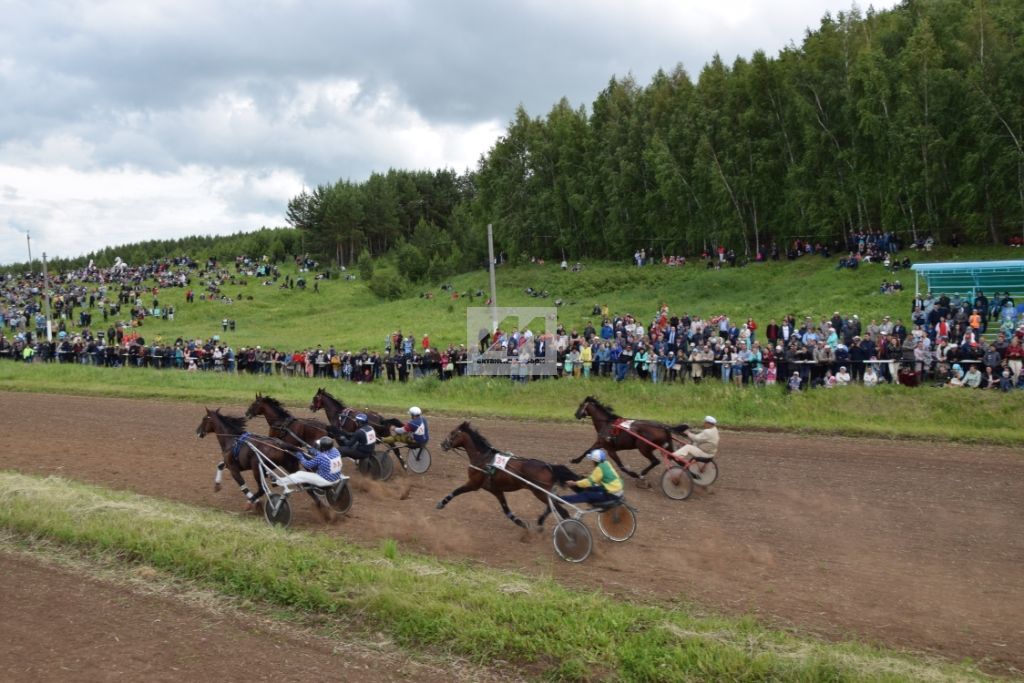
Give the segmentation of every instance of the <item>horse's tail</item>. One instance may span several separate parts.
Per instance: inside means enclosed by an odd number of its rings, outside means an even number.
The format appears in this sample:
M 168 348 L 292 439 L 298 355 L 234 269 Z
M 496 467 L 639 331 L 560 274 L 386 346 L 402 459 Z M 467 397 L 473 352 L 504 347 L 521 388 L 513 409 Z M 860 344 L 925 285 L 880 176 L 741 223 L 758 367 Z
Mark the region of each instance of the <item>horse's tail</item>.
M 402 427 L 404 423 L 400 420 L 395 418 L 382 418 L 380 425 L 387 427 Z
M 577 474 L 565 465 L 557 464 L 548 464 L 556 481 L 561 484 L 570 481 L 577 481 L 583 478 L 582 476 Z
M 689 424 L 681 423 L 674 426 L 669 426 L 669 431 L 673 433 L 683 434 L 690 428 Z

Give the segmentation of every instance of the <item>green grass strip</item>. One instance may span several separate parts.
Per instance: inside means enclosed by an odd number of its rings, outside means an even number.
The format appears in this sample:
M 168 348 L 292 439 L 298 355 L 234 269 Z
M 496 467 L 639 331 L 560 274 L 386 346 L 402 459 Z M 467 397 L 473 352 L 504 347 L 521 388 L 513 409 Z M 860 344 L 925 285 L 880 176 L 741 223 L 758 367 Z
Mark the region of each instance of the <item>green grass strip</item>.
M 15 391 L 181 400 L 213 406 L 248 404 L 259 390 L 283 401 L 298 415 L 310 415 L 305 409 L 320 385 L 347 403 L 402 414 L 413 403 L 429 412 L 441 412 L 466 418 L 496 416 L 572 422 L 575 409 L 586 395 L 595 394 L 613 405 L 621 415 L 673 422 L 697 422 L 709 413 L 729 429 L 764 429 L 836 435 L 906 438 L 1006 445 L 1024 445 L 1024 392 L 1003 393 L 961 388 L 907 387 L 886 385 L 873 388 L 854 386 L 786 394 L 781 387 L 766 388 L 736 387 L 713 380 L 699 385 L 654 385 L 633 380 L 619 383 L 604 379 L 559 379 L 520 384 L 501 379 L 473 377 L 443 383 L 433 378 L 401 383 L 356 384 L 331 380 L 139 369 L 114 369 L 72 365 L 0 363 L 0 388 Z
M 565 589 L 551 580 L 405 554 L 391 541 L 379 551 L 361 549 L 322 534 L 268 528 L 263 522 L 63 480 L 0 471 L 0 525 L 22 536 L 38 537 L 148 565 L 233 595 L 328 614 L 387 633 L 406 649 L 427 648 L 461 655 L 483 664 L 509 662 L 553 680 L 692 681 L 829 681 L 984 680 L 973 666 L 948 664 L 851 643 L 824 643 L 763 628 L 752 619 L 696 618 L 681 610 L 622 603 L 598 592 L 588 593 Z

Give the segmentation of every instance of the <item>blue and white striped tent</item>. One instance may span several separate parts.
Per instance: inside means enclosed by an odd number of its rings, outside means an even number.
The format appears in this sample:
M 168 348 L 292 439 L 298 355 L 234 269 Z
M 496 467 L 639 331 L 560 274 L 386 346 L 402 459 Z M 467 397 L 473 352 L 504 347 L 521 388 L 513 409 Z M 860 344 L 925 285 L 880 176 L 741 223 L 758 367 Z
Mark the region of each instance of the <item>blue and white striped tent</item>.
M 921 293 L 920 278 L 924 277 L 926 284 L 924 290 L 937 294 L 958 294 L 975 296 L 979 290 L 989 294 L 1008 291 L 1016 297 L 1024 295 L 1024 260 L 1001 261 L 930 263 L 921 263 L 910 266 L 915 273 L 915 292 Z

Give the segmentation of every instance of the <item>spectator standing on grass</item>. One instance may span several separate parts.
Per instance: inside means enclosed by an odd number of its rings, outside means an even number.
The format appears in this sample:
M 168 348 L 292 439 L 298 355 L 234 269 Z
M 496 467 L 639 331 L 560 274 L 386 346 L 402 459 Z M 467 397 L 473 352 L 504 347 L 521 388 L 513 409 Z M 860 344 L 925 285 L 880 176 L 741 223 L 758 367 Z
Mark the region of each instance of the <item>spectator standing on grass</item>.
M 585 338 L 581 346 L 579 354 L 579 362 L 581 366 L 582 374 L 584 378 L 589 378 L 594 360 L 592 344 Z M 591 339 L 593 338 L 593 334 L 591 334 Z

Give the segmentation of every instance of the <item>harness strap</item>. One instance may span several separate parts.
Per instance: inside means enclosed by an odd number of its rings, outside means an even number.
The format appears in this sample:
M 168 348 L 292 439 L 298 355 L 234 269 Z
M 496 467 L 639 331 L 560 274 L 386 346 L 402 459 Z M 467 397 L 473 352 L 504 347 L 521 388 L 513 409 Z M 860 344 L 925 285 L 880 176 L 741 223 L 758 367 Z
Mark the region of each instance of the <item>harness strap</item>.
M 231 450 L 231 456 L 237 464 L 242 447 L 247 443 L 252 436 L 251 432 L 244 432 L 236 438 Z

